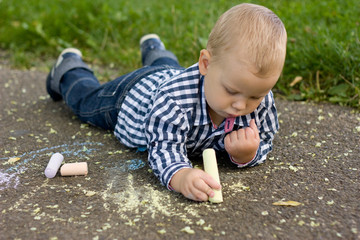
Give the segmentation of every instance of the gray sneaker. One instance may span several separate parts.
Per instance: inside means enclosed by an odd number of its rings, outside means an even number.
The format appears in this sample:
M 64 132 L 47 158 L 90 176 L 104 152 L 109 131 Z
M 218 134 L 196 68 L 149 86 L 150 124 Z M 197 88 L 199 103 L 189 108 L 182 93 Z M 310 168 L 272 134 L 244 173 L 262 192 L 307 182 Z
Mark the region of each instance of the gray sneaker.
M 66 72 L 75 68 L 84 68 L 92 71 L 82 60 L 82 55 L 81 51 L 75 48 L 67 48 L 61 52 L 57 60 L 47 77 L 46 82 L 46 88 L 48 93 L 53 100 L 56 101 L 62 100 L 62 96 L 60 90 L 60 82 L 62 77 Z
M 144 65 L 148 65 L 146 61 L 145 61 L 148 56 L 150 52 L 158 50 L 166 50 L 166 49 L 163 43 L 160 38 L 157 34 L 146 34 L 148 35 L 144 35 L 140 40 L 141 57 L 143 66 Z

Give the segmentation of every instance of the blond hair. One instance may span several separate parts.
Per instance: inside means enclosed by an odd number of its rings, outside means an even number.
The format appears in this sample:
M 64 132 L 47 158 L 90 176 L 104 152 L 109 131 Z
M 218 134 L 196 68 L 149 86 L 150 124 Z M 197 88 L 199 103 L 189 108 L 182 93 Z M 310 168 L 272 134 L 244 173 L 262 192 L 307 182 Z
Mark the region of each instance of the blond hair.
M 245 59 L 256 67 L 256 74 L 265 75 L 271 72 L 274 68 L 282 70 L 285 61 L 287 36 L 285 27 L 281 20 L 272 11 L 265 7 L 253 4 L 244 3 L 235 6 L 227 11 L 219 18 L 211 32 L 208 39 L 207 48 L 213 58 L 218 59 L 226 51 L 238 45 L 242 48 L 246 50 L 247 56 L 251 59 Z

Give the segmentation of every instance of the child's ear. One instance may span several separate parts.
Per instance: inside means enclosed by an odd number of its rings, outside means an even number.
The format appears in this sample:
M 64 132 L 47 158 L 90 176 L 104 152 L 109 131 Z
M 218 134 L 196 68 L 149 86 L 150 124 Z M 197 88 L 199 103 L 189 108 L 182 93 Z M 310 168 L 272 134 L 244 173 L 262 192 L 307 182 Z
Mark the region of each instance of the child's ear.
M 202 51 L 201 49 L 199 60 L 199 69 L 201 74 L 205 76 L 207 74 L 210 61 L 211 56 L 209 51 L 205 49 L 203 49 Z

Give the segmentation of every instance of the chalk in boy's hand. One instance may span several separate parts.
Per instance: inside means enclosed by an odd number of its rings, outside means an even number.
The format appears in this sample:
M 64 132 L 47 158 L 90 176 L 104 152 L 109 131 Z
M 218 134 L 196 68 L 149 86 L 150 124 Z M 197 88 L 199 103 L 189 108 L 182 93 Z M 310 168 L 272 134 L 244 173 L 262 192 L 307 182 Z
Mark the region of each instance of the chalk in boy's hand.
M 220 190 L 222 186 L 209 174 L 202 170 L 193 168 L 183 168 L 177 172 L 171 180 L 171 184 L 172 189 L 183 194 L 187 198 L 197 201 L 208 201 L 209 198 L 212 198 L 216 195 L 213 189 Z
M 216 154 L 214 150 L 212 149 L 206 149 L 205 151 L 204 149 L 203 155 L 204 171 L 212 176 L 214 180 L 218 182 L 220 185 L 220 181 L 218 167 L 216 158 Z M 219 203 L 223 202 L 222 191 L 220 190 L 214 190 L 214 196 L 210 197 L 209 196 L 209 201 L 213 203 Z

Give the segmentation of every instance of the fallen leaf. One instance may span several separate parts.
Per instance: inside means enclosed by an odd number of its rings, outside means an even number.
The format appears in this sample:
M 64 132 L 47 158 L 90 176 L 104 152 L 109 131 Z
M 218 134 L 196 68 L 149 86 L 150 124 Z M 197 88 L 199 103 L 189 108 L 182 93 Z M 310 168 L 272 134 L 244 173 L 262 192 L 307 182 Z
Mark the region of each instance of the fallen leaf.
M 290 87 L 292 87 L 299 82 L 303 80 L 304 79 L 300 76 L 296 76 L 294 80 L 290 83 Z
M 211 226 L 211 225 L 206 226 L 208 227 L 204 226 L 203 229 L 206 231 L 212 231 L 213 230 Z
M 262 215 L 265 216 L 269 215 L 268 211 L 265 211 L 261 212 Z
M 81 124 L 80 127 L 82 129 L 88 128 L 90 126 L 87 124 Z
M 202 225 L 206 222 L 202 219 L 200 219 L 200 220 L 196 222 L 196 224 L 201 226 Z
M 311 224 L 310 222 L 311 227 L 316 227 L 320 226 L 320 223 L 318 223 L 311 221 Z
M 186 228 L 181 229 L 182 232 L 185 232 L 189 234 L 193 234 L 196 232 L 193 230 L 188 226 L 184 227 Z
M 290 164 L 289 169 L 295 172 L 297 172 L 299 169 L 298 168 L 291 165 Z
M 59 208 L 59 205 L 57 204 L 55 205 L 50 205 L 46 206 L 46 208 L 55 209 L 55 208 Z
M 57 131 L 52 128 L 50 128 L 49 134 L 57 134 Z
M 42 210 L 39 208 L 35 208 L 37 209 L 33 210 L 33 213 L 36 214 L 40 212 Z
M 20 160 L 20 158 L 18 157 L 14 157 L 16 158 L 10 158 L 8 161 L 9 164 L 12 164 Z
M 273 205 L 280 206 L 298 206 L 302 204 L 302 203 L 295 201 L 277 201 L 279 202 L 274 202 Z
M 94 191 L 88 191 L 84 190 L 85 196 L 86 196 L 90 197 L 95 195 L 97 193 Z
M 157 231 L 159 234 L 165 234 L 166 232 L 166 230 L 165 229 L 162 229 Z
M 298 223 L 299 226 L 302 226 L 306 223 L 302 220 L 300 220 Z

